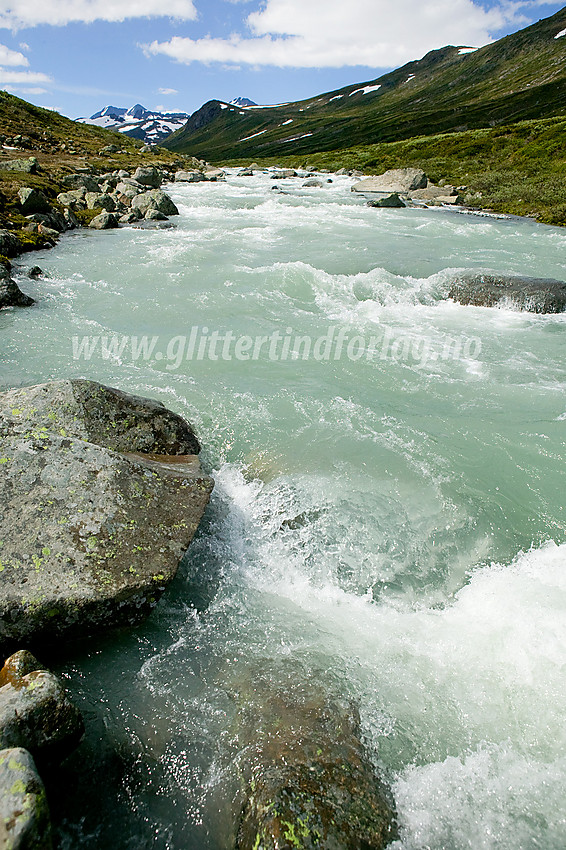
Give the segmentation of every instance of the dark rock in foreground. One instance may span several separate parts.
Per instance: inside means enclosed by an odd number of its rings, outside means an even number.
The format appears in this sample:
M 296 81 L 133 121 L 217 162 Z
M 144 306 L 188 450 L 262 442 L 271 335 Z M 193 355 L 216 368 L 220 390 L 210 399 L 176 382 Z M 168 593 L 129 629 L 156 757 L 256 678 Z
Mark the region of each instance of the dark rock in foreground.
M 11 277 L 9 265 L 0 262 L 0 309 L 16 306 L 23 307 L 30 306 L 35 303 L 34 299 L 22 292 L 16 283 Z
M 566 310 L 566 283 L 551 279 L 542 279 L 526 277 L 489 274 L 469 274 L 462 277 L 452 283 L 448 297 L 464 305 L 495 307 L 509 307 L 533 313 L 559 313 Z
M 282 848 L 349 850 L 380 850 L 397 837 L 394 813 L 384 786 L 376 776 L 361 742 L 357 711 L 351 704 L 333 696 L 296 665 L 290 665 L 283 676 L 267 664 L 265 669 L 251 672 L 248 681 L 237 685 L 237 699 L 241 707 L 238 715 L 241 773 L 248 783 L 237 839 L 237 850 L 278 850 Z
M 5 850 L 52 850 L 50 817 L 46 799 L 45 790 L 30 753 L 21 748 L 0 749 L 0 849 Z
M 82 636 L 113 626 L 135 623 L 147 614 L 176 573 L 180 558 L 193 537 L 212 491 L 213 481 L 201 472 L 196 454 L 200 447 L 191 427 L 184 420 L 160 404 L 84 380 L 70 380 L 0 394 L 0 502 L 3 507 L 0 530 L 0 645 L 35 644 L 41 637 Z

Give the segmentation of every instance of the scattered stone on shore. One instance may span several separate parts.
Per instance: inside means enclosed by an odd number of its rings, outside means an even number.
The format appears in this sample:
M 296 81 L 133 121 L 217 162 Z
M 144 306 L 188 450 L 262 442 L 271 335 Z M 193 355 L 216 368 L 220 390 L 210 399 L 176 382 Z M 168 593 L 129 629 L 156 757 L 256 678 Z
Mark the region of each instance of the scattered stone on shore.
M 363 179 L 352 185 L 352 191 L 365 193 L 368 192 L 379 192 L 389 194 L 396 192 L 400 194 L 426 188 L 428 182 L 426 174 L 421 169 L 413 168 L 401 168 L 387 171 L 380 175 Z
M 21 187 L 18 192 L 22 213 L 26 215 L 33 213 L 47 213 L 51 212 L 51 207 L 44 193 L 38 189 L 27 187 Z
M 21 250 L 21 244 L 16 236 L 8 230 L 0 229 L 0 255 L 10 258 L 16 257 Z
M 134 173 L 133 179 L 146 188 L 148 186 L 155 189 L 159 188 L 161 182 L 161 176 L 158 171 L 154 166 L 139 166 Z
M 33 174 L 37 174 L 39 169 L 38 161 L 36 157 L 33 156 L 25 159 L 17 159 L 0 162 L 0 171 L 9 171 Z
M 136 623 L 148 613 L 176 573 L 179 560 L 196 531 L 213 486 L 212 480 L 201 472 L 196 456 L 200 447 L 190 425 L 156 401 L 139 398 L 86 380 L 67 380 L 0 394 L 0 502 L 3 506 L 3 543 L 0 552 L 0 646 L 34 645 L 45 638 L 54 640 L 64 635 L 82 636 L 114 626 Z
M 178 209 L 169 196 L 160 189 L 153 189 L 137 195 L 132 199 L 131 208 L 139 210 L 144 217 L 152 209 L 161 212 L 164 216 L 179 215 Z
M 22 650 L 9 657 L 0 671 L 0 748 L 22 747 L 30 752 L 38 764 L 52 764 L 59 763 L 76 748 L 84 732 L 83 720 L 79 711 L 69 699 L 61 682 L 55 675 L 44 668 L 30 652 Z
M 368 201 L 367 206 L 378 208 L 403 208 L 407 205 L 400 199 L 398 192 L 394 192 L 378 199 Z
M 113 197 L 105 193 L 87 192 L 85 198 L 87 209 L 93 210 L 94 209 L 101 209 L 110 212 L 114 212 L 116 209 L 116 202 Z
M 99 192 L 99 186 L 95 179 L 87 174 L 75 173 L 74 174 L 66 175 L 61 179 L 62 184 L 72 190 L 83 189 L 92 192 Z
M 0 849 L 5 850 L 52 850 L 51 829 L 50 816 L 44 786 L 31 755 L 26 749 L 16 747 L 0 750 Z
M 566 282 L 556 280 L 487 273 L 462 275 L 452 283 L 448 297 L 464 305 L 491 307 L 510 307 L 527 312 L 540 313 L 558 313 L 566 311 Z
M 297 664 L 289 662 L 281 670 L 271 663 L 250 670 L 231 685 L 238 707 L 237 723 L 238 769 L 246 785 L 237 839 L 237 850 L 276 850 L 282 846 L 310 850 L 316 847 L 336 848 L 340 850 L 381 850 L 397 837 L 394 810 L 386 788 L 376 775 L 362 744 L 357 711 L 351 703 L 335 696 Z
M 191 183 L 198 182 L 202 182 L 206 179 L 204 175 L 201 171 L 197 170 L 188 171 L 180 170 L 175 173 L 175 182 L 186 182 Z
M 103 211 L 103 212 L 94 217 L 90 222 L 88 226 L 92 229 L 102 230 L 116 228 L 119 226 L 119 219 L 114 213 Z
M 22 292 L 11 276 L 11 268 L 9 264 L 0 262 L 0 309 L 11 307 L 25 307 L 30 306 L 35 303 L 34 299 Z

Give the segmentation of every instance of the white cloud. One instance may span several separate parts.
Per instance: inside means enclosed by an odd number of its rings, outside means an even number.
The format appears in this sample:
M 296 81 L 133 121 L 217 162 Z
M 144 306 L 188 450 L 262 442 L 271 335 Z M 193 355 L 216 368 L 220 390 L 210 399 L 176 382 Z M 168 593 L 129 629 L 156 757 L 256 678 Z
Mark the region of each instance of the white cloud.
M 45 74 L 39 72 L 23 71 L 7 71 L 0 67 L 0 85 L 21 84 L 28 85 L 32 85 L 36 83 L 51 83 L 52 81 L 50 77 Z
M 30 95 L 38 95 L 47 94 L 49 90 L 39 87 L 31 87 L 31 88 L 16 86 L 7 85 L 6 90 L 10 92 L 15 93 Z
M 0 44 L 0 66 L 25 66 L 29 65 L 28 59 L 20 52 L 14 51 L 4 45 Z
M 486 10 L 471 0 L 350 0 L 347 4 L 341 0 L 266 0 L 265 6 L 247 16 L 248 34 L 235 33 L 228 38 L 205 37 L 197 40 L 176 36 L 166 42 L 144 45 L 145 54 L 164 54 L 182 63 L 201 62 L 287 67 L 339 67 L 351 65 L 365 65 L 371 67 L 391 67 L 419 57 L 430 50 L 448 44 L 483 45 L 491 41 L 491 33 L 503 25 L 516 10 L 501 6 Z
M 26 27 L 32 27 L 40 24 L 63 25 L 72 22 L 83 22 L 88 23 L 98 20 L 117 22 L 131 18 L 154 17 L 170 17 L 186 20 L 195 20 L 198 14 L 192 0 L 41 0 L 41 2 L 30 2 L 30 0 L 11 0 L 8 7 L 0 11 L 0 27 L 15 30 Z
M 158 91 L 163 95 L 176 95 L 179 93 L 176 89 L 170 88 L 159 88 Z

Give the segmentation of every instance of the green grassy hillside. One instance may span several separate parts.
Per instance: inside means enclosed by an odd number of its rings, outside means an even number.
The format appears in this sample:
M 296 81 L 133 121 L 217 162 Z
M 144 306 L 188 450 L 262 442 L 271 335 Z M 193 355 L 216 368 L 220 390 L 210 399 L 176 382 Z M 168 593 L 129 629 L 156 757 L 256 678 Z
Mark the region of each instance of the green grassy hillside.
M 419 137 L 403 141 L 345 148 L 337 151 L 312 153 L 304 156 L 277 157 L 277 164 L 289 167 L 313 167 L 334 171 L 344 167 L 373 175 L 398 166 L 413 166 L 423 168 L 431 180 L 438 182 L 442 180 L 453 185 L 467 187 L 461 192 L 469 206 L 537 218 L 540 222 L 566 226 L 566 117 L 543 120 L 527 121 L 501 127 Z M 276 164 L 274 159 L 257 158 L 258 165 Z M 240 159 L 226 164 L 245 164 L 248 160 Z
M 217 162 L 235 158 L 257 159 L 261 157 L 311 154 L 316 151 L 333 151 L 356 145 L 399 140 L 442 132 L 460 132 L 474 128 L 491 127 L 518 121 L 566 114 L 566 37 L 554 38 L 566 25 L 566 7 L 555 15 L 472 53 L 461 53 L 459 47 L 445 47 L 378 79 L 350 86 L 303 101 L 267 108 L 237 108 L 212 100 L 191 116 L 185 127 L 170 136 L 163 144 L 171 150 L 202 156 Z

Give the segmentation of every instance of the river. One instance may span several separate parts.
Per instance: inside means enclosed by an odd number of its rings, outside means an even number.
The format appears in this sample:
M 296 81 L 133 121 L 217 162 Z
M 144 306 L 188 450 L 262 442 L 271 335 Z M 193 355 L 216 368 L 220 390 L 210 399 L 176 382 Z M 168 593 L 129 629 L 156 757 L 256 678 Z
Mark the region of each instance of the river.
M 159 400 L 191 420 L 203 444 L 202 461 L 216 479 L 212 502 L 176 580 L 147 622 L 130 634 L 112 635 L 84 646 L 65 647 L 59 669 L 85 716 L 88 736 L 68 770 L 68 786 L 53 805 L 60 848 L 228 849 L 233 841 L 232 704 L 226 681 L 258 663 L 277 666 L 291 657 L 308 676 L 328 682 L 356 701 L 371 756 L 393 789 L 402 835 L 394 850 L 562 850 L 566 844 L 566 393 L 566 316 L 460 306 L 444 299 L 457 270 L 490 270 L 566 280 L 566 231 L 529 222 L 430 210 L 376 210 L 350 190 L 351 178 L 334 176 L 323 188 L 304 189 L 300 178 L 275 181 L 264 175 L 238 178 L 230 171 L 227 182 L 170 186 L 181 214 L 170 229 L 70 233 L 53 249 L 26 258 L 44 268 L 46 279 L 20 283 L 39 302 L 32 309 L 0 312 L 2 388 L 79 375 Z

